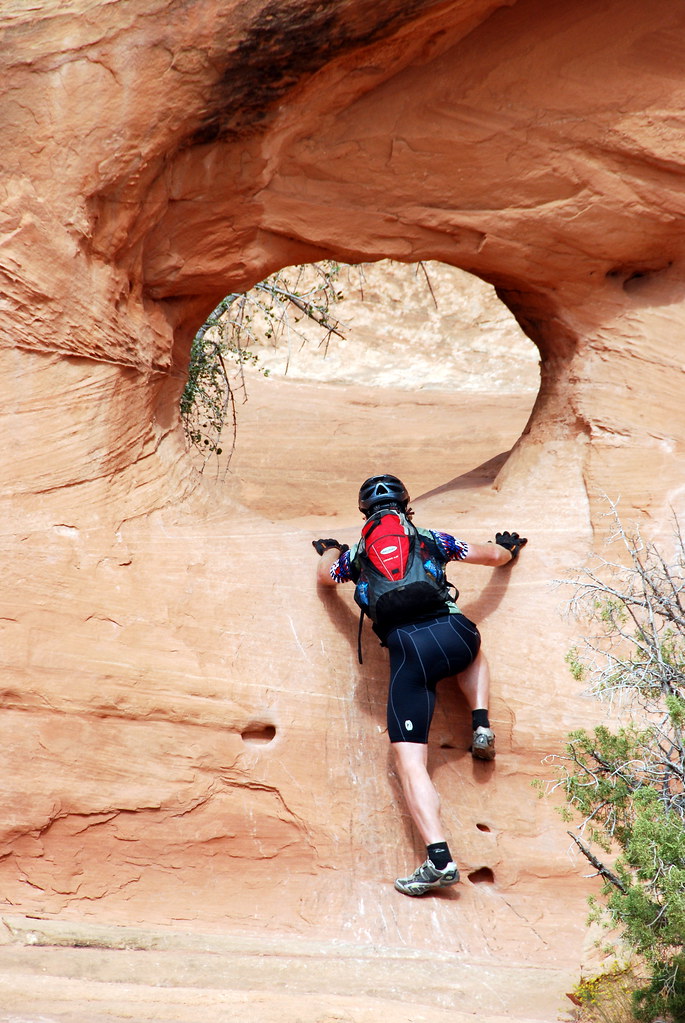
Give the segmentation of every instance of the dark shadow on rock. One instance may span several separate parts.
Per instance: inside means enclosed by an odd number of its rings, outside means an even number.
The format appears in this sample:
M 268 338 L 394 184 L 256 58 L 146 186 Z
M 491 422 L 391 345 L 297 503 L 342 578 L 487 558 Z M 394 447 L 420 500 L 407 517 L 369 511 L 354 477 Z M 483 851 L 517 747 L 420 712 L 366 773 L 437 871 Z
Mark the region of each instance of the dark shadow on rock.
M 455 767 L 460 764 L 460 771 L 469 770 L 476 784 L 486 784 L 492 777 L 496 768 L 496 761 L 485 761 L 472 757 L 470 752 L 472 739 L 471 711 L 454 675 L 443 680 L 438 684 L 436 705 L 429 740 L 429 769 L 431 773 L 443 766 Z
M 490 616 L 499 606 L 507 590 L 515 563 L 492 569 L 490 577 L 478 596 L 473 600 L 459 598 L 458 603 L 462 612 L 478 626 Z M 486 656 L 488 651 L 484 649 Z
M 476 489 L 492 485 L 498 474 L 506 462 L 513 449 L 509 449 L 497 455 L 469 471 L 417 497 L 417 501 L 452 492 L 457 490 Z
M 363 622 L 361 643 L 363 663 L 357 665 L 357 680 L 355 684 L 355 699 L 361 710 L 385 731 L 386 725 L 386 712 L 388 681 L 388 656 L 372 629 L 369 619 L 365 618 Z M 345 597 L 335 588 L 318 585 L 317 589 L 323 605 L 332 624 L 349 642 L 356 662 L 358 655 L 359 613 L 356 605 L 350 606 Z M 348 590 L 353 584 L 347 584 Z
M 472 758 L 472 770 L 474 781 L 478 784 L 487 784 L 492 777 L 496 769 L 496 759 L 490 761 L 480 760 L 476 758 Z
M 436 704 L 429 740 L 429 765 L 455 764 L 466 756 L 470 757 L 470 749 L 472 738 L 471 711 L 454 675 L 438 682 Z
M 351 637 L 354 632 L 355 644 L 359 617 L 354 608 L 350 607 L 346 601 L 338 591 L 338 587 L 330 587 L 317 583 L 317 592 L 324 608 L 332 624 L 342 633 Z

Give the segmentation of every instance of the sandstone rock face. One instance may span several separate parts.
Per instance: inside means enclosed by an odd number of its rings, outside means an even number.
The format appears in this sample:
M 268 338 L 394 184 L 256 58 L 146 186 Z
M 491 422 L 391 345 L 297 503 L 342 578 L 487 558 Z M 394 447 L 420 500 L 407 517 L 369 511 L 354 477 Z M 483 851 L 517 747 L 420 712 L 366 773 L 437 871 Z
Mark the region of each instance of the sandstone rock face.
M 9 0 L 0 13 L 3 96 L 0 247 L 2 374 L 2 746 L 5 758 L 0 871 L 8 945 L 2 953 L 3 1010 L 66 1019 L 225 1019 L 228 1004 L 253 1020 L 406 1019 L 554 1020 L 585 956 L 584 897 L 591 887 L 549 802 L 539 802 L 530 786 L 570 729 L 599 714 L 570 682 L 563 656 L 574 638 L 551 581 L 567 575 L 602 533 L 603 492 L 658 538 L 683 506 L 682 322 L 683 15 L 667 0 L 550 5 L 542 0 L 267 2 L 75 0 L 27 5 Z M 257 382 L 243 419 L 248 438 L 225 479 L 200 478 L 185 448 L 177 410 L 193 333 L 224 293 L 251 285 L 275 268 L 327 256 L 348 260 L 440 260 L 492 283 L 541 353 L 541 387 L 530 418 L 528 399 L 447 395 L 414 401 L 356 384 L 327 391 L 312 383 Z M 429 901 L 394 894 L 390 881 L 421 856 L 390 765 L 384 730 L 385 654 L 367 640 L 364 669 L 357 664 L 351 594 L 316 594 L 310 537 L 324 531 L 351 540 L 359 527 L 354 497 L 360 479 L 381 468 L 407 478 L 420 519 L 476 541 L 515 527 L 532 540 L 515 572 L 459 571 L 464 609 L 480 623 L 495 679 L 492 708 L 501 753 L 493 768 L 471 764 L 465 706 L 448 687 L 435 720 L 430 759 L 465 879 L 459 890 Z M 416 434 L 397 441 L 398 411 L 417 422 Z

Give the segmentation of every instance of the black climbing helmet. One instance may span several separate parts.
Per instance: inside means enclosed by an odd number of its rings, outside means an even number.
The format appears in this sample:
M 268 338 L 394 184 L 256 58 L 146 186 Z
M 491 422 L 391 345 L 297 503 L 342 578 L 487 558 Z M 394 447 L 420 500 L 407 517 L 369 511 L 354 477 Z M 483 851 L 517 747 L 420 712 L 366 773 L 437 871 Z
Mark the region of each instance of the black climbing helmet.
M 359 499 L 358 503 L 359 509 L 367 518 L 382 507 L 391 506 L 400 507 L 405 511 L 410 500 L 409 495 L 403 483 L 396 476 L 384 474 L 368 478 L 362 485 L 359 492 Z

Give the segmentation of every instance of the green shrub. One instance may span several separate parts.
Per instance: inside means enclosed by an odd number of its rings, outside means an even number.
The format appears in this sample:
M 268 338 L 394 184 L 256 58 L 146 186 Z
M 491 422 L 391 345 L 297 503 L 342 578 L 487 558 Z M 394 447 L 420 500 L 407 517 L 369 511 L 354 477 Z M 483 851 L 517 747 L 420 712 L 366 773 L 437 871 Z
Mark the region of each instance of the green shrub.
M 594 916 L 620 929 L 624 942 L 644 963 L 649 977 L 632 994 L 632 1011 L 638 1021 L 650 1021 L 660 1014 L 680 1023 L 685 1020 L 685 751 L 682 733 L 685 720 L 685 557 L 681 532 L 676 523 L 674 553 L 668 561 L 639 535 L 628 537 L 616 516 L 617 527 L 611 539 L 622 543 L 622 561 L 611 562 L 599 557 L 599 569 L 584 569 L 574 581 L 573 611 L 584 623 L 587 637 L 583 650 L 573 649 L 567 659 L 575 679 L 586 678 L 594 696 L 611 700 L 621 723 L 614 731 L 603 725 L 569 734 L 564 757 L 558 758 L 559 778 L 568 805 L 562 815 L 582 821 L 570 835 L 603 879 L 600 900 L 593 900 Z

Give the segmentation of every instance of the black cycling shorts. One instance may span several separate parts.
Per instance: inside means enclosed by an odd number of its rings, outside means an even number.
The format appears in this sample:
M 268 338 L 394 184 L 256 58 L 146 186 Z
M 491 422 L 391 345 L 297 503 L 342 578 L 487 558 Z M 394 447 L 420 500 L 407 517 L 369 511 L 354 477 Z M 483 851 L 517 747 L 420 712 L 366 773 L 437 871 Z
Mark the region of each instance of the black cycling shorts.
M 481 639 L 476 625 L 462 614 L 451 614 L 423 622 L 399 627 L 390 632 L 386 640 L 390 656 L 390 680 L 387 709 L 388 734 L 391 742 L 403 742 L 426 743 L 435 706 L 436 686 L 441 679 L 460 673 L 470 666 L 479 652 Z

